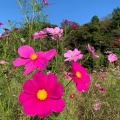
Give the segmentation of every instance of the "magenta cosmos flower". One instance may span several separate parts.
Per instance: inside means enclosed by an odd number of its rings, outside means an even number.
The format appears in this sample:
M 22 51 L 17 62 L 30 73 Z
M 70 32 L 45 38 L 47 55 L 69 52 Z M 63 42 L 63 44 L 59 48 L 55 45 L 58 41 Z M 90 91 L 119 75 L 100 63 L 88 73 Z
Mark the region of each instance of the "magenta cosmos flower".
M 72 65 L 71 72 L 72 70 L 72 77 L 71 75 L 72 80 L 76 83 L 76 87 L 78 91 L 85 92 L 88 90 L 88 84 L 90 83 L 90 79 L 89 75 L 88 75 L 86 70 L 81 64 L 77 62 L 73 62 Z
M 77 27 L 77 25 L 73 23 L 72 25 L 71 25 L 73 29 L 76 29 Z
M 48 65 L 48 61 L 52 59 L 56 54 L 56 50 L 54 49 L 52 49 L 48 51 L 42 52 L 43 51 L 39 52 L 35 52 L 33 48 L 31 46 L 25 45 L 18 48 L 18 53 L 20 56 L 20 58 L 16 58 L 13 62 L 13 65 L 16 66 L 20 66 L 26 64 L 24 74 L 23 74 L 24 76 L 28 74 L 37 68 L 38 70 L 42 70 L 46 68 L 45 67 Z
M 48 2 L 45 0 L 43 0 L 44 4 L 48 6 Z
M 57 77 L 53 74 L 46 75 L 42 72 L 35 73 L 32 80 L 28 80 L 24 83 L 23 88 L 24 91 L 19 95 L 19 100 L 20 104 L 22 104 L 24 108 L 24 113 L 30 116 L 36 116 L 36 115 L 41 118 L 49 115 L 53 111 L 57 113 L 61 112 L 63 109 L 65 104 L 63 99 L 62 98 L 64 91 L 63 86 L 59 83 L 57 81 Z
M 70 21 L 69 21 L 65 19 L 64 18 L 63 22 L 68 25 L 70 24 Z
M 79 52 L 78 49 L 75 48 L 72 52 L 72 50 L 69 50 L 65 53 L 64 54 L 65 59 L 66 57 L 65 61 L 73 61 L 71 60 L 76 61 L 77 61 L 77 60 L 82 58 L 83 57 L 83 53 L 82 55 L 80 50 Z
M 111 63 L 117 61 L 117 57 L 116 54 L 112 53 L 108 55 L 108 59 Z

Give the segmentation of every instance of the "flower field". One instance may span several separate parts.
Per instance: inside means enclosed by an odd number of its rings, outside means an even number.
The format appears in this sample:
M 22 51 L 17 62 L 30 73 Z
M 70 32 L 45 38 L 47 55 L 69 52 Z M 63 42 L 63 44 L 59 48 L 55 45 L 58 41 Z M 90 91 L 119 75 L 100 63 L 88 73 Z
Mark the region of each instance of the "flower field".
M 119 35 L 112 37 L 116 39 L 113 45 L 111 41 L 107 42 L 105 40 L 98 39 L 95 41 L 92 37 L 88 42 L 86 38 L 82 39 L 82 34 L 78 35 L 83 26 L 82 27 L 71 21 L 64 19 L 61 26 L 53 25 L 38 19 L 35 15 L 42 9 L 45 7 L 49 7 L 49 3 L 45 0 L 39 5 L 41 8 L 39 10 L 35 0 L 32 7 L 35 12 L 33 17 L 36 17 L 33 19 L 28 19 L 24 13 L 26 20 L 19 28 L 12 26 L 10 30 L 6 29 L 2 20 L 0 23 L 0 27 L 6 31 L 0 35 L 0 103 L 0 120 L 74 120 L 120 120 L 120 58 L 119 47 L 120 37 Z M 18 0 L 18 3 L 23 11 L 25 4 Z M 77 41 L 77 38 L 81 38 L 82 44 Z M 40 16 L 44 18 L 46 16 L 42 15 Z M 94 34 L 92 31 L 90 34 Z M 106 38 L 105 34 L 103 38 Z

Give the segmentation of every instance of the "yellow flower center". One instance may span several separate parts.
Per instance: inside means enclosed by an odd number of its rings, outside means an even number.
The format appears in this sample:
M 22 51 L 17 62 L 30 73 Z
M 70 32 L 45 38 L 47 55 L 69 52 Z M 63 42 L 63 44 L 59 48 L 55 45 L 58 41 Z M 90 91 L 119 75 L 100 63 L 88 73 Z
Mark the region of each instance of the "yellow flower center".
M 42 89 L 43 90 L 39 90 L 37 93 L 37 98 L 40 100 L 45 100 L 47 98 L 47 94 L 46 90 Z
M 74 54 L 72 54 L 71 56 L 73 59 L 74 55 Z
M 35 60 L 37 57 L 38 56 L 34 53 L 30 55 L 30 59 L 33 60 Z
M 54 30 L 54 34 L 56 34 L 56 30 Z
M 81 78 L 82 76 L 80 72 L 76 72 L 76 74 L 77 78 Z

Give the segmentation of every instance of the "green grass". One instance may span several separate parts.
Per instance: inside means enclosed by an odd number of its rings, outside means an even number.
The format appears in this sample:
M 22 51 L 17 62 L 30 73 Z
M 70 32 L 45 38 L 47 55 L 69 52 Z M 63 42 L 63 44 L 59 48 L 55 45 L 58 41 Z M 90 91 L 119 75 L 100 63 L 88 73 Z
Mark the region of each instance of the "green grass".
M 89 87 L 89 91 L 87 92 L 82 93 L 77 91 L 75 85 L 76 84 L 72 81 L 67 87 L 65 87 L 70 80 L 66 79 L 62 73 L 63 72 L 58 72 L 57 75 L 60 83 L 61 82 L 65 88 L 65 92 L 63 97 L 65 101 L 66 104 L 64 109 L 61 113 L 57 114 L 53 113 L 48 117 L 45 117 L 44 120 L 95 120 L 119 120 L 120 118 L 120 94 L 119 96 L 120 90 L 120 79 L 119 81 L 120 73 L 120 69 L 118 68 L 114 68 L 114 71 L 107 67 L 106 72 L 102 73 L 98 73 L 98 72 L 91 74 L 93 73 L 90 74 L 91 78 L 91 82 Z M 23 67 L 16 68 L 14 72 L 10 74 L 10 69 L 13 67 L 11 63 L 7 64 L 9 65 L 0 65 L 0 69 L 1 73 L 0 76 L 0 119 L 3 120 L 39 120 L 39 118 L 26 116 L 23 112 L 22 107 L 19 103 L 18 100 L 18 96 L 22 90 L 22 86 L 25 80 L 29 78 L 34 74 L 32 72 L 29 76 L 23 77 L 22 75 L 23 71 Z M 103 93 L 96 87 L 95 88 L 95 83 L 100 83 L 103 88 L 107 91 Z M 95 111 L 92 106 L 97 102 L 101 104 L 101 106 L 100 110 Z M 104 76 L 104 80 L 100 80 L 99 78 L 100 74 Z M 70 95 L 74 93 L 75 94 L 75 98 L 70 98 Z M 12 55 L 10 59 L 11 61 L 12 57 Z M 59 67 L 58 70 L 56 71 L 59 71 Z M 7 70 L 7 72 L 4 71 Z

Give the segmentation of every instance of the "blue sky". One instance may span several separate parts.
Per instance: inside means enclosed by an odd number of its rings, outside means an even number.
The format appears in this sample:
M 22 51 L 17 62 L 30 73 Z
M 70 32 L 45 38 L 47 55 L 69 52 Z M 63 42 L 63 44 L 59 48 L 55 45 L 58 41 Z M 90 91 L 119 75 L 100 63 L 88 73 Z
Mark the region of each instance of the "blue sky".
M 45 7 L 43 11 L 46 14 L 48 14 L 48 21 L 53 24 L 57 24 L 59 26 L 61 22 L 65 19 L 72 21 L 74 21 L 82 25 L 91 21 L 91 18 L 95 15 L 96 15 L 101 19 L 111 13 L 112 13 L 113 9 L 120 7 L 120 0 L 47 0 L 51 5 Z M 9 28 L 9 26 L 7 23 L 8 20 L 11 20 L 13 23 L 21 21 L 21 23 L 24 17 L 17 2 L 17 0 L 0 0 L 0 22 L 4 22 L 6 24 L 3 26 Z M 0 33 L 4 32 L 3 31 L 2 27 L 0 27 Z

